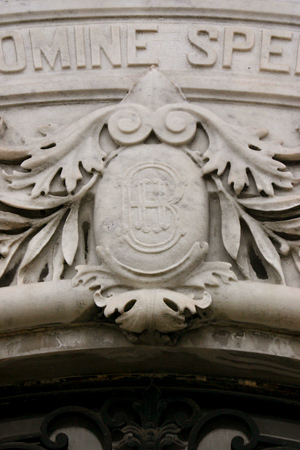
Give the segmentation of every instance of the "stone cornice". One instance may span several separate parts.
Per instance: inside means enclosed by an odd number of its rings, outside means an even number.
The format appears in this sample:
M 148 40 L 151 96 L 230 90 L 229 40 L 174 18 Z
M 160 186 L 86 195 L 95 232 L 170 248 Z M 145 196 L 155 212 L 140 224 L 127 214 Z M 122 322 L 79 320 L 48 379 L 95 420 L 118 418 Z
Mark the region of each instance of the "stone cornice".
M 192 0 L 188 2 L 176 0 L 165 0 L 163 6 L 159 0 L 152 0 L 150 5 L 147 0 L 129 0 L 125 6 L 123 0 L 113 0 L 99 4 L 98 0 L 87 0 L 83 6 L 81 0 L 57 0 L 50 2 L 46 0 L 29 0 L 24 3 L 19 1 L 0 2 L 1 8 L 1 16 L 0 23 L 4 24 L 53 20 L 69 19 L 84 18 L 88 19 L 129 17 L 178 18 L 202 18 L 217 19 L 230 16 L 231 20 L 240 19 L 250 21 L 296 25 L 300 23 L 300 5 L 296 2 L 284 1 L 284 12 L 280 1 L 257 0 L 250 3 L 245 0 L 241 1 L 233 0 Z

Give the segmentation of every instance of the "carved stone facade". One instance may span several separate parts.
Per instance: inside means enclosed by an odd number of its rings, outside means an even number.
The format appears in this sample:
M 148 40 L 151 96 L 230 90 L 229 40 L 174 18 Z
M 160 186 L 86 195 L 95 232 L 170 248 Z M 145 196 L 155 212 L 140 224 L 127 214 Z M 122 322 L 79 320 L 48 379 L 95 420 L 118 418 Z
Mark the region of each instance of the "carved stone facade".
M 262 281 L 264 296 L 269 304 L 274 296 L 273 284 L 286 285 L 282 259 L 299 270 L 298 209 L 300 204 L 298 191 L 297 162 L 300 157 L 299 147 L 284 147 L 280 140 L 266 140 L 268 130 L 244 127 L 226 122 L 213 112 L 197 103 L 188 103 L 178 88 L 155 68 L 151 68 L 136 84 L 120 104 L 100 108 L 68 125 L 50 125 L 38 128 L 43 137 L 32 139 L 22 145 L 0 147 L 3 164 L 3 179 L 1 223 L 1 268 L 3 280 L 9 274 L 12 295 L 23 290 L 23 284 L 32 284 L 30 292 L 39 291 L 39 282 L 60 284 L 61 279 L 72 279 L 72 288 L 63 282 L 61 293 L 63 302 L 69 303 L 78 285 L 93 292 L 95 302 L 107 319 L 117 314 L 115 321 L 124 330 L 135 335 L 136 340 L 142 332 L 147 335 L 172 333 L 203 324 L 203 310 L 207 310 L 204 321 L 216 320 L 208 309 L 214 303 L 209 289 L 214 288 L 222 299 L 225 285 L 237 285 L 236 290 L 243 296 L 244 286 L 251 289 L 252 303 L 262 296 Z M 219 230 L 227 257 L 220 256 L 220 248 L 211 253 L 213 235 L 210 203 L 217 200 L 219 204 Z M 298 289 L 285 288 L 278 291 L 296 299 L 300 298 Z M 106 142 L 100 142 L 106 126 Z M 3 120 L 3 141 L 5 141 L 5 124 Z M 54 319 L 60 322 L 59 312 Z M 53 300 L 57 294 L 53 289 Z
M 101 377 L 99 390 L 106 376 L 121 377 L 126 388 L 126 415 L 121 408 L 113 418 L 105 405 L 114 405 L 114 396 L 103 401 L 96 412 L 88 403 L 69 408 L 69 401 L 40 412 L 41 422 L 32 435 L 19 430 L 2 441 L 0 421 L 0 448 L 69 448 L 63 437 L 53 444 L 49 427 L 55 417 L 78 416 L 95 432 L 104 448 L 176 448 L 195 448 L 206 433 L 206 424 L 222 415 L 225 421 L 241 423 L 249 444 L 233 439 L 232 450 L 299 446 L 299 436 L 262 432 L 249 410 L 208 407 L 200 414 L 199 403 L 180 397 L 177 416 L 168 412 L 170 401 L 163 378 L 171 375 L 170 390 L 179 375 L 182 379 L 179 389 L 190 389 L 196 396 L 206 379 L 211 390 L 220 378 L 235 391 L 237 385 L 244 386 L 241 395 L 264 395 L 276 388 L 282 397 L 287 386 L 300 389 L 300 140 L 299 136 L 300 2 L 257 0 L 248 5 L 241 0 L 186 1 L 170 0 L 164 5 L 144 0 L 100 2 L 63 0 L 58 4 L 45 0 L 22 2 L 0 0 L 0 363 L 0 404 L 20 385 L 35 384 L 34 399 L 38 394 L 37 382 L 54 386 L 56 379 Z M 138 393 L 129 400 L 130 389 L 122 377 L 152 373 L 151 380 L 136 387 Z M 118 397 L 121 387 L 116 381 L 112 388 Z M 262 393 L 257 391 L 260 383 L 265 383 Z M 196 377 L 190 386 L 188 377 Z
M 100 108 L 68 125 L 62 126 L 49 125 L 38 129 L 43 136 L 13 147 L 4 145 L 0 148 L 3 167 L 1 256 L 2 277 L 10 276 L 11 292 L 23 292 L 23 284 L 32 284 L 31 293 L 39 289 L 39 282 L 52 282 L 72 278 L 72 289 L 62 290 L 62 302 L 69 302 L 78 284 L 94 293 L 94 301 L 107 318 L 117 314 L 116 322 L 123 330 L 136 334 L 170 333 L 203 324 L 203 312 L 214 302 L 208 288 L 217 288 L 221 296 L 225 285 L 238 284 L 238 289 L 243 296 L 243 282 L 237 280 L 268 281 L 264 286 L 265 298 L 269 297 L 270 283 L 286 284 L 281 258 L 289 259 L 299 268 L 298 216 L 299 196 L 297 189 L 298 180 L 287 165 L 299 160 L 299 147 L 284 147 L 281 142 L 264 139 L 269 131 L 228 123 L 201 105 L 188 103 L 177 87 L 156 69 L 152 68 L 136 84 L 120 104 Z M 220 203 L 220 229 L 224 248 L 229 256 L 223 260 L 217 255 L 211 256 L 210 205 L 212 198 Z M 247 281 L 255 301 L 261 294 L 261 286 Z M 107 142 L 100 144 L 105 125 Z M 73 278 L 71 268 L 75 266 L 77 273 Z M 235 263 L 233 269 L 228 262 L 228 257 Z M 5 140 L 5 124 L 3 120 L 3 140 Z M 205 322 L 215 319 L 207 315 Z

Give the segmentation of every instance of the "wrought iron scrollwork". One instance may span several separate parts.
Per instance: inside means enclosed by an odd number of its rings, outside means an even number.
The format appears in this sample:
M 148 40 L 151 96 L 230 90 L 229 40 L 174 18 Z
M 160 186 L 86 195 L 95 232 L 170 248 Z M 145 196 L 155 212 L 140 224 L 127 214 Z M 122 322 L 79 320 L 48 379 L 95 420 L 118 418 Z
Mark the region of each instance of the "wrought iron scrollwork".
M 182 397 L 164 397 L 153 382 L 149 387 L 143 391 L 142 395 L 113 396 L 104 402 L 97 412 L 81 407 L 70 406 L 57 409 L 45 417 L 39 429 L 34 433 L 8 437 L 0 440 L 0 450 L 70 450 L 68 432 L 64 433 L 58 431 L 75 423 L 75 428 L 88 430 L 95 438 L 103 450 L 119 449 L 124 450 L 134 449 L 143 450 L 179 449 L 196 450 L 210 433 L 219 432 L 227 427 L 232 431 L 234 437 L 226 443 L 234 450 L 300 450 L 300 442 L 283 438 L 261 434 L 255 421 L 249 414 L 233 409 L 218 409 L 207 412 L 201 412 L 199 405 L 194 399 Z M 225 439 L 222 447 L 218 442 L 219 450 L 225 449 Z M 88 450 L 85 447 L 79 450 Z
M 54 442 L 51 438 L 51 435 L 56 428 L 59 428 L 59 422 L 64 419 L 69 419 L 75 417 L 79 418 L 79 428 L 80 426 L 80 418 L 84 423 L 85 428 L 90 429 L 100 442 L 103 450 L 109 450 L 112 448 L 111 439 L 111 435 L 108 428 L 103 422 L 100 415 L 86 408 L 70 406 L 57 409 L 45 417 L 40 428 L 40 432 L 36 434 L 36 440 L 39 444 L 26 442 L 17 442 L 22 440 L 26 441 L 26 437 L 25 435 L 17 437 L 15 442 L 0 443 L 0 450 L 6 450 L 10 449 L 19 450 L 25 449 L 30 450 L 41 450 L 45 449 L 50 450 L 69 450 L 69 437 L 64 433 L 58 433 Z M 27 436 L 27 440 L 32 440 L 32 436 Z
M 153 383 L 144 392 L 141 400 L 133 398 L 129 398 L 123 399 L 136 414 L 137 412 L 137 418 L 135 422 L 131 420 L 129 415 L 117 413 L 112 418 L 108 412 L 121 401 L 117 398 L 112 398 L 105 403 L 102 409 L 102 415 L 104 422 L 109 424 L 112 429 L 117 429 L 121 432 L 122 436 L 120 440 L 113 445 L 117 448 L 122 448 L 124 444 L 134 448 L 151 450 L 160 449 L 172 444 L 176 448 L 186 448 L 186 442 L 181 439 L 180 434 L 184 429 L 191 428 L 198 418 L 200 414 L 200 410 L 196 402 L 190 399 L 173 399 L 175 398 L 161 399 L 161 392 Z M 168 416 L 168 412 L 172 411 L 172 407 L 175 403 L 180 404 L 190 411 L 186 414 L 183 409 L 173 414 L 172 421 Z
M 235 436 L 231 442 L 231 450 L 268 450 L 276 448 L 276 450 L 292 450 L 300 449 L 300 442 L 293 441 L 286 439 L 279 438 L 263 435 L 260 434 L 257 424 L 249 415 L 237 410 L 225 409 L 219 409 L 206 414 L 197 421 L 190 434 L 188 445 L 188 450 L 195 450 L 206 433 L 206 429 L 213 425 L 214 421 L 216 423 L 215 430 L 223 420 L 234 419 L 234 422 L 238 424 L 242 424 L 249 442 L 245 443 L 243 436 Z
M 56 437 L 55 443 L 50 438 L 51 429 L 55 426 L 55 424 L 58 420 L 66 417 L 69 418 L 73 416 L 81 417 L 85 419 L 88 427 L 92 427 L 93 432 L 101 442 L 103 450 L 109 450 L 111 447 L 111 438 L 109 430 L 103 422 L 98 414 L 88 409 L 79 407 L 64 407 L 55 411 L 45 418 L 41 426 L 41 444 L 48 450 L 68 450 L 68 436 L 63 433 L 59 433 Z

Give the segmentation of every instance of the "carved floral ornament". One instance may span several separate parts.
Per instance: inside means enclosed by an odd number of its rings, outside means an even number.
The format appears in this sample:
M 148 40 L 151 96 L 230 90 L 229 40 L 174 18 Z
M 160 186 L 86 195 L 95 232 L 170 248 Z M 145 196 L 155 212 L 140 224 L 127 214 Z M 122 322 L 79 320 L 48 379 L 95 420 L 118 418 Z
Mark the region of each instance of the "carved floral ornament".
M 300 272 L 300 226 L 299 217 L 300 195 L 294 191 L 298 181 L 284 164 L 300 160 L 300 148 L 285 148 L 280 142 L 264 139 L 268 131 L 243 127 L 225 122 L 209 110 L 186 101 L 178 88 L 155 69 L 151 69 L 134 87 L 120 104 L 101 108 L 64 127 L 50 125 L 38 129 L 43 137 L 27 140 L 23 145 L 8 147 L 3 144 L 0 148 L 5 186 L 0 195 L 1 204 L 0 266 L 3 285 L 20 285 L 73 278 L 73 292 L 81 285 L 93 292 L 95 302 L 106 317 L 116 322 L 123 330 L 138 335 L 144 332 L 172 333 L 199 324 L 202 312 L 214 303 L 209 289 L 236 283 L 238 279 L 258 281 L 266 280 L 268 284 L 286 284 L 281 260 L 288 257 Z M 211 243 L 209 235 L 211 198 L 217 198 L 220 206 L 222 242 L 228 256 L 226 261 L 207 260 Z M 2 121 L 3 141 L 6 127 Z M 208 142 L 205 151 L 201 139 Z

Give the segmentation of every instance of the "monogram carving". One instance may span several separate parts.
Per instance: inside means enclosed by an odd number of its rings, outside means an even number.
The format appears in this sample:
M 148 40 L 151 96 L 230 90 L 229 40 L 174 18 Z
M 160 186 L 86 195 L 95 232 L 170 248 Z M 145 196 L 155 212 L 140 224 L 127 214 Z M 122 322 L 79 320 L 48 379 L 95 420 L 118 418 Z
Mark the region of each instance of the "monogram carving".
M 115 230 L 117 233 L 126 234 L 126 240 L 131 247 L 141 252 L 148 253 L 157 253 L 171 248 L 186 232 L 180 229 L 180 214 L 176 206 L 182 198 L 184 190 L 184 184 L 180 179 L 178 173 L 169 165 L 161 163 L 150 162 L 135 165 L 126 173 L 124 178 L 120 182 L 122 190 L 122 229 Z M 144 235 L 147 235 L 148 240 Z
M 0 238 L 2 280 L 14 290 L 15 285 L 72 279 L 72 292 L 78 292 L 79 286 L 94 293 L 94 300 L 106 320 L 114 321 L 134 339 L 165 335 L 205 324 L 212 320 L 213 289 L 235 284 L 240 279 L 284 285 L 286 281 L 281 258 L 289 259 L 300 272 L 299 216 L 297 212 L 300 202 L 295 187 L 299 181 L 289 169 L 289 164 L 300 159 L 300 148 L 286 148 L 280 142 L 264 139 L 268 132 L 229 124 L 204 107 L 186 102 L 179 89 L 156 69 L 151 69 L 134 87 L 120 104 L 101 108 L 64 127 L 47 126 L 40 129 L 42 137 L 14 147 L 2 146 L 0 150 L 5 187 L 0 194 L 2 230 Z M 225 257 L 218 257 L 210 251 L 214 238 L 210 216 L 212 198 L 217 203 L 220 213 L 220 229 Z M 199 133 L 206 135 L 208 142 L 206 149 L 199 144 Z M 5 123 L 2 121 L 3 141 L 5 141 Z M 254 295 L 258 283 L 253 283 Z

